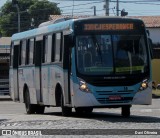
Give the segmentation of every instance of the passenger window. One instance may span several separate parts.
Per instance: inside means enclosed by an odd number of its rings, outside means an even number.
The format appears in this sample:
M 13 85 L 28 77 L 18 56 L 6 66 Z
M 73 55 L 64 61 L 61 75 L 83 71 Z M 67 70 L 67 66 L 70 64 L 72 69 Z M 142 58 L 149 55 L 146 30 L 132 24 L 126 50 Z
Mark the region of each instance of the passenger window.
M 41 44 L 42 48 L 41 52 L 42 50 L 42 58 L 41 56 L 42 60 L 42 63 L 45 63 L 46 62 L 45 58 L 46 48 L 47 39 L 48 39 L 46 35 L 45 37 L 44 35 L 43 40 L 36 41 L 36 45 L 39 45 L 40 46 Z
M 14 49 L 14 45 L 12 41 L 11 48 L 10 54 L 11 52 L 10 57 L 10 65 L 12 68 L 13 64 L 13 59 Z
M 30 49 L 29 44 L 29 40 L 27 40 L 26 45 L 26 62 L 25 60 L 26 63 L 24 64 L 28 65 L 29 63 L 29 47 Z
M 52 39 L 52 35 L 47 35 L 49 36 L 45 36 L 44 39 L 44 43 L 42 53 L 42 62 L 45 63 L 51 62 L 51 53 Z
M 34 56 L 34 42 L 35 44 L 34 39 L 30 39 L 29 42 L 29 64 L 33 64 L 34 62 L 33 58 Z
M 55 60 L 55 39 L 56 37 L 55 36 L 57 35 L 53 34 L 52 37 L 52 41 L 51 45 L 52 43 L 51 49 L 52 53 L 51 51 L 51 61 L 54 62 Z
M 13 42 L 12 45 L 11 49 L 12 47 L 11 52 L 11 66 L 14 68 L 18 68 L 19 56 L 20 42 Z
M 42 36 L 40 36 L 36 38 L 35 45 L 35 52 L 33 53 L 35 53 L 34 57 L 35 61 L 35 66 L 40 66 L 42 62 L 43 64 L 44 62 L 44 52 L 45 54 L 44 50 L 45 52 L 44 47 L 45 49 L 44 44 L 44 37 Z
M 62 44 L 62 37 L 61 33 L 57 33 L 56 36 L 56 40 L 55 53 L 55 61 L 61 61 L 62 59 L 61 57 L 62 53 L 61 55 L 62 48 L 61 50 Z
M 22 49 L 22 42 L 20 40 L 19 51 L 18 59 L 19 59 L 18 65 L 21 65 L 22 63 L 22 51 L 21 53 Z
M 52 43 L 52 35 L 48 35 L 46 44 L 45 45 L 45 62 L 49 63 L 50 61 L 51 63 L 51 57 Z
M 44 55 L 45 53 L 44 57 L 44 61 L 46 64 L 47 60 L 47 57 L 48 53 L 47 55 L 48 51 L 48 42 L 49 44 L 48 40 L 48 36 L 45 36 L 45 44 L 44 48 L 45 46 L 44 51 L 45 52 Z
M 23 40 L 22 42 L 21 55 L 21 65 L 25 65 L 26 53 L 26 40 Z

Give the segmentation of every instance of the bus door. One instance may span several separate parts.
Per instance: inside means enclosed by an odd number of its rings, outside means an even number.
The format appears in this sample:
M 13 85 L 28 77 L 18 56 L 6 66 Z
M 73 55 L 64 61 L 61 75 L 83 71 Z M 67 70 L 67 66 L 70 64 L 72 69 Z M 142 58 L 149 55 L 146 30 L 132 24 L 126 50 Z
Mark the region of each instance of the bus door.
M 43 100 L 42 96 L 41 83 L 41 57 L 42 53 L 41 55 L 43 43 L 43 36 L 38 36 L 37 38 L 36 36 L 35 49 L 35 56 L 34 54 L 35 58 L 34 56 L 35 62 L 35 83 L 36 93 L 37 99 L 37 103 L 42 103 L 42 98 Z
M 71 102 L 71 96 L 70 83 L 71 67 L 71 40 L 69 35 L 64 35 L 64 40 L 63 55 L 63 61 L 64 77 L 64 82 L 65 98 L 65 102 L 66 104 L 70 104 Z
M 10 90 L 11 98 L 15 101 L 19 101 L 19 95 L 18 80 L 18 62 L 19 52 L 20 42 L 13 42 L 11 48 L 12 48 L 11 51 L 11 61 L 10 65 L 11 63 L 10 70 Z

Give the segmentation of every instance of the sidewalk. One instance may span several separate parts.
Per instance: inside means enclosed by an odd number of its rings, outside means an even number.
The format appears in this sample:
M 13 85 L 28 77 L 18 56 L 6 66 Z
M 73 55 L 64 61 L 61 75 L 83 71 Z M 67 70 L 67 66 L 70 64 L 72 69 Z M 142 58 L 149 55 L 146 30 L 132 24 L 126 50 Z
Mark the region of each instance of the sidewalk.
M 8 95 L 0 95 L 0 101 L 11 101 L 12 100 L 10 96 Z

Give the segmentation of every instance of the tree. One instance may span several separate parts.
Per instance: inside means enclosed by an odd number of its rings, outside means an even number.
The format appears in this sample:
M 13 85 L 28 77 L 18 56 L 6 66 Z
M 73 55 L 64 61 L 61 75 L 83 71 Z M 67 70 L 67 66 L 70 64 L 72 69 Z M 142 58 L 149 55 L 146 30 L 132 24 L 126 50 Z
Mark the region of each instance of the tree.
M 56 3 L 49 2 L 48 0 L 17 0 L 20 13 L 20 21 L 21 31 L 23 31 L 31 29 L 31 24 L 34 25 L 35 29 L 39 24 L 43 22 L 48 21 L 49 17 L 49 15 L 60 15 L 61 13 L 60 9 L 58 8 Z M 18 32 L 18 19 L 17 8 L 13 5 L 11 1 L 8 0 L 5 5 L 1 7 L 0 12 L 1 12 L 0 25 L 0 29 L 3 36 L 10 36 L 13 34 Z M 34 24 L 33 22 L 34 20 Z

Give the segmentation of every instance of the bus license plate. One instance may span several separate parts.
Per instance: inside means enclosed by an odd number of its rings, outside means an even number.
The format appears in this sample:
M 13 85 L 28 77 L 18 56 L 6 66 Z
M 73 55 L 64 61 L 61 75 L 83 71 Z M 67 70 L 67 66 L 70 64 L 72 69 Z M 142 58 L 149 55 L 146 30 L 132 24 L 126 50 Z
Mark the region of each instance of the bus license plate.
M 109 100 L 121 100 L 123 98 L 120 96 L 109 96 Z

